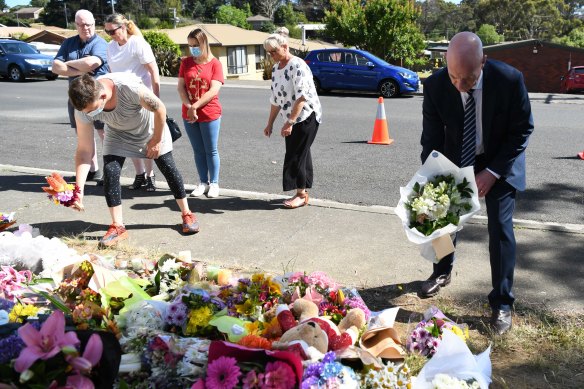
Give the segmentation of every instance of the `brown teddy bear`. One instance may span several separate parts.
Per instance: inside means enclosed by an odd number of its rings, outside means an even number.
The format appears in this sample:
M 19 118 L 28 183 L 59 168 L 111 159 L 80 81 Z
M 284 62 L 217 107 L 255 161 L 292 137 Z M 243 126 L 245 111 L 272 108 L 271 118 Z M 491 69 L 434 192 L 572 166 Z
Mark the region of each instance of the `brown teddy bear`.
M 279 341 L 273 342 L 272 345 L 273 349 L 279 349 L 284 350 L 296 347 L 298 347 L 305 359 L 317 360 L 323 356 L 328 350 L 328 337 L 324 330 L 322 330 L 320 326 L 313 322 L 306 322 L 291 328 L 283 334 Z

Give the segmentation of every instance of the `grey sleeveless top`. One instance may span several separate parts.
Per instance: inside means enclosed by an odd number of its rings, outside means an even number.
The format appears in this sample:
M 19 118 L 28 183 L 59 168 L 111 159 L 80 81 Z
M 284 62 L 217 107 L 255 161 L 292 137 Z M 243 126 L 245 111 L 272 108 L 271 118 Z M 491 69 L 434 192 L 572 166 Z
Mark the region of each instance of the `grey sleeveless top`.
M 135 76 L 124 73 L 112 73 L 101 76 L 97 79 L 108 78 L 114 82 L 117 95 L 117 104 L 114 110 L 109 112 L 103 111 L 92 118 L 82 112 L 76 110 L 74 114 L 84 122 L 91 123 L 96 119 L 106 124 L 103 146 L 103 155 L 111 155 L 135 158 L 146 158 L 146 146 L 153 134 L 154 118 L 154 113 L 147 110 L 140 105 L 140 95 L 139 90 L 144 87 L 140 79 Z M 165 121 L 160 156 L 172 151 L 172 139 Z

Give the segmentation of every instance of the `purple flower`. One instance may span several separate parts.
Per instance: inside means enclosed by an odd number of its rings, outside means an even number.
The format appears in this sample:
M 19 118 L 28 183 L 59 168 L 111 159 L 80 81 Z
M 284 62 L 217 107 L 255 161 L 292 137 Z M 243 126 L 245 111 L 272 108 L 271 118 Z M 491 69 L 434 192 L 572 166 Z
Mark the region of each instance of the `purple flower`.
M 317 387 L 318 387 L 319 383 L 319 378 L 318 378 L 314 376 L 311 376 L 307 378 L 301 383 L 300 389 L 311 389 Z
M 166 318 L 166 320 L 170 325 L 181 326 L 183 325 L 187 317 L 187 306 L 180 301 L 174 301 L 170 306 Z
M 371 314 L 371 312 L 362 299 L 357 297 L 353 297 L 345 299 L 344 304 L 349 307 L 352 308 L 361 308 L 364 312 L 366 321 L 369 321 Z
M 62 192 L 58 192 L 57 191 L 56 196 L 60 203 L 65 203 L 69 201 L 73 198 L 73 192 L 71 191 L 66 191 Z
M 22 340 L 16 333 L 7 337 L 0 339 L 0 350 L 3 350 L 0 354 L 0 364 L 7 364 L 13 359 L 17 358 L 20 353 L 26 345 Z
M 14 302 L 4 299 L 0 298 L 0 310 L 4 310 L 8 312 L 9 312 L 15 304 Z

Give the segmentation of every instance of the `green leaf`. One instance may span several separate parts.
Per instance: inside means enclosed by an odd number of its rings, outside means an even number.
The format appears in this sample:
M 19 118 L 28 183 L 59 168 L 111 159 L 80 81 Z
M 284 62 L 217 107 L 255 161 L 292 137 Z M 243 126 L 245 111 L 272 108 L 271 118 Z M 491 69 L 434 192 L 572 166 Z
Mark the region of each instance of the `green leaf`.
M 36 292 L 51 302 L 56 308 L 60 310 L 64 313 L 70 315 L 72 312 L 61 299 L 55 296 L 49 295 L 47 292 L 43 291 Z

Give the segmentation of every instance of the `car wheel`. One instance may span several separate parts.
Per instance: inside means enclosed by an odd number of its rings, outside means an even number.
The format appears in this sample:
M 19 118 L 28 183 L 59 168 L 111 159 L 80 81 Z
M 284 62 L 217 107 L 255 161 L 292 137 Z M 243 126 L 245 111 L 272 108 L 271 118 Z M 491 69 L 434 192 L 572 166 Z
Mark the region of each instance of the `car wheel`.
M 23 81 L 25 77 L 20 68 L 16 65 L 12 65 L 9 69 L 9 76 L 12 81 L 14 81 L 18 82 Z
M 57 79 L 58 77 L 58 75 L 53 75 L 55 74 L 51 75 L 50 75 L 46 77 L 48 80 L 53 81 Z
M 328 90 L 322 88 L 321 85 L 320 81 L 316 78 L 314 78 L 315 87 L 318 94 L 324 94 L 328 92 Z
M 388 98 L 395 97 L 400 94 L 399 93 L 399 88 L 396 82 L 392 80 L 385 80 L 380 84 L 379 91 L 380 93 L 383 97 Z

